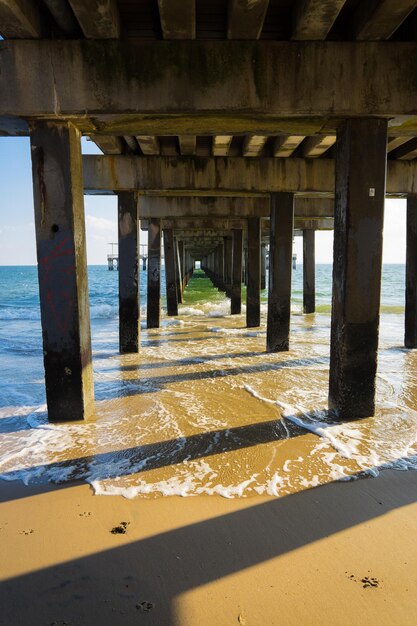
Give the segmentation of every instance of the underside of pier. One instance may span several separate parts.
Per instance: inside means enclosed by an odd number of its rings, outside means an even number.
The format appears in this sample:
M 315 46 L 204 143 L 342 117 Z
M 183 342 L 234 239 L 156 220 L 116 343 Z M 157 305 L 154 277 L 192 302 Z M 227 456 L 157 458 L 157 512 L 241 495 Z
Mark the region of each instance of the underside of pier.
M 120 352 L 139 352 L 139 227 L 149 231 L 147 326 L 154 329 L 160 325 L 161 246 L 164 250 L 168 315 L 175 315 L 196 262 L 231 299 L 231 314 L 241 313 L 243 275 L 246 283 L 246 319 L 248 328 L 260 325 L 260 291 L 265 285 L 267 252 L 269 265 L 266 351 L 288 351 L 290 343 L 292 244 L 295 234 L 304 237 L 304 313 L 315 313 L 315 230 L 334 230 L 334 261 L 329 406 L 340 419 L 373 415 L 375 401 L 384 202 L 386 196 L 408 198 L 408 217 L 405 346 L 417 347 L 416 233 L 417 161 L 417 1 L 301 0 L 151 0 L 135 3 L 125 0 L 0 0 L 0 136 L 30 136 L 47 399 L 50 420 L 86 419 L 94 409 L 83 194 L 118 194 Z M 81 136 L 94 141 L 103 155 L 81 156 Z

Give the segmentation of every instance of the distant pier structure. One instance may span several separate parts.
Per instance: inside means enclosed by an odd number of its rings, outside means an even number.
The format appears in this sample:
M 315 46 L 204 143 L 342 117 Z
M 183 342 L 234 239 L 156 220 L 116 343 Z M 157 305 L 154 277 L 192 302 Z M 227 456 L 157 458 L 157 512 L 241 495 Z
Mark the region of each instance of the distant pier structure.
M 118 269 L 120 353 L 140 351 L 140 263 L 147 267 L 147 327 L 160 326 L 161 260 L 163 243 L 167 314 L 175 316 L 196 262 L 230 300 L 231 315 L 242 313 L 242 293 L 246 298 L 246 324 L 249 329 L 262 324 L 260 289 L 267 289 L 266 351 L 289 351 L 294 236 L 303 237 L 303 313 L 315 314 L 316 232 L 334 231 L 333 293 L 330 347 L 328 406 L 340 420 L 364 417 L 374 414 L 378 343 L 384 206 L 385 196 L 407 198 L 407 236 L 404 346 L 417 349 L 417 114 L 416 110 L 417 0 L 387 1 L 319 0 L 220 0 L 216 3 L 172 0 L 135 3 L 124 0 L 0 0 L 0 136 L 30 136 L 46 392 L 49 420 L 84 420 L 95 412 L 88 292 L 84 194 L 117 195 L 118 245 L 108 257 L 108 269 Z M 81 154 L 81 137 L 91 137 L 102 154 Z M 140 245 L 139 230 L 148 230 L 148 251 Z
M 119 267 L 119 260 L 117 248 L 119 242 L 110 242 L 108 245 L 112 246 L 111 253 L 107 254 L 108 271 L 114 271 L 114 270 L 118 271 Z M 147 244 L 140 244 L 140 258 L 142 261 L 142 267 L 145 272 L 147 268 L 147 261 L 148 257 Z M 116 246 L 116 253 L 114 250 L 114 246 Z

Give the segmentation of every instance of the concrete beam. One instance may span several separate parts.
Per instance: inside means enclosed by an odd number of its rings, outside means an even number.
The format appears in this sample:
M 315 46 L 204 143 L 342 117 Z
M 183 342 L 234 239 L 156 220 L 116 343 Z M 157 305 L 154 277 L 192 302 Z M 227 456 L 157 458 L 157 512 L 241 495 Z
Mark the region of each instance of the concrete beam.
M 269 0 L 229 0 L 228 23 L 227 35 L 228 39 L 248 39 L 253 40 L 258 39 L 261 34 L 265 17 L 269 4 Z
M 357 9 L 354 15 L 354 34 L 358 40 L 383 40 L 389 39 L 411 12 L 416 8 L 416 4 L 415 0 L 380 0 L 376 3 L 359 2 Z
M 295 7 L 294 22 L 292 37 L 293 40 L 324 40 L 335 22 L 346 0 L 297 0 Z
M 0 0 L 0 32 L 3 37 L 8 38 L 33 39 L 41 38 L 42 34 L 42 26 L 39 8 L 39 3 L 32 0 Z
M 330 159 L 286 159 L 264 158 L 252 159 L 238 158 L 185 158 L 155 157 L 151 159 L 131 156 L 106 156 L 84 155 L 83 160 L 84 182 L 85 193 L 94 193 L 120 191 L 135 191 L 144 195 L 176 195 L 205 196 L 214 195 L 255 196 L 281 191 L 299 193 L 307 195 L 323 194 L 334 195 L 334 161 Z M 417 195 L 417 162 L 387 160 L 387 194 L 395 196 Z
M 256 134 L 309 135 L 320 132 L 330 134 L 343 118 L 369 115 L 393 118 L 390 124 L 398 136 L 412 132 L 417 126 L 414 85 L 417 42 L 300 42 L 188 41 L 154 42 L 135 40 L 119 41 L 0 41 L 2 71 L 0 77 L 0 116 L 58 118 L 63 116 L 70 117 L 80 130 L 88 134 L 99 129 L 102 134 L 154 135 L 205 134 L 228 135 L 240 133 Z M 77 90 L 68 80 L 68 76 L 77 76 Z
M 176 218 L 180 217 L 189 218 L 226 217 L 230 218 L 263 217 L 268 218 L 270 214 L 270 197 L 224 197 L 220 196 L 196 197 L 168 197 L 138 196 L 139 211 L 142 218 Z M 296 197 L 295 202 L 295 217 L 316 218 L 334 217 L 334 199 L 317 197 L 313 198 L 303 197 Z
M 196 33 L 196 19 L 195 0 L 158 0 L 158 4 L 162 31 L 164 40 L 185 39 L 195 39 Z
M 117 39 L 120 35 L 120 20 L 118 8 L 116 0 L 68 0 L 86 38 L 91 39 Z

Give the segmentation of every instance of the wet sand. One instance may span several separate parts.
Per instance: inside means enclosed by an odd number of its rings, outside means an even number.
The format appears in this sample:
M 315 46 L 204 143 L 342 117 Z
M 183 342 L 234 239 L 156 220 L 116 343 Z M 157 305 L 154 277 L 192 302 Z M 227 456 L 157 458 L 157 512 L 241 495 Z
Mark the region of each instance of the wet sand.
M 417 493 L 415 472 L 385 471 L 378 478 L 330 484 L 282 498 L 265 497 L 226 499 L 214 495 L 189 498 L 124 499 L 116 496 L 96 497 L 86 485 L 26 487 L 16 482 L 0 482 L 1 508 L 1 560 L 0 623 L 9 626 L 150 624 L 160 626 L 230 625 L 331 624 L 350 625 L 413 624 L 417 622 L 416 590 L 417 586 Z M 112 533 L 113 528 L 126 529 L 126 534 Z

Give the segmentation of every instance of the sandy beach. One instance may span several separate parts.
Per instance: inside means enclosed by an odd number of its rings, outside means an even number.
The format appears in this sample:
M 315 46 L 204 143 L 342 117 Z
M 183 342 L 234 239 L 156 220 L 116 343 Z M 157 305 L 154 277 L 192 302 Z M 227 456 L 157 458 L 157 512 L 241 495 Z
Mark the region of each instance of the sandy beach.
M 168 626 L 223 625 L 336 624 L 345 625 L 416 624 L 417 549 L 415 539 L 417 530 L 416 473 L 385 471 L 377 478 L 327 485 L 280 499 L 263 497 L 230 500 L 219 497 L 132 499 L 93 496 L 88 485 L 33 487 L 1 482 L 1 578 L 1 625 L 10 626 L 154 624 Z M 119 534 L 112 529 L 127 530 Z

